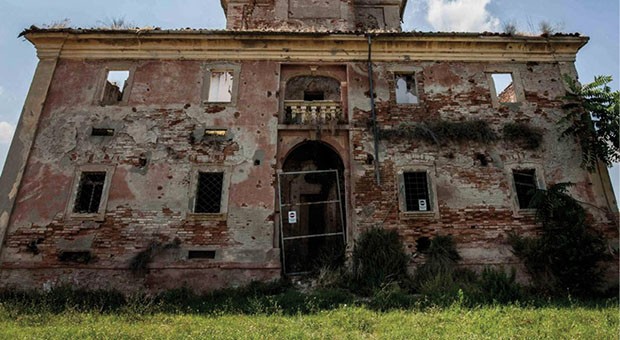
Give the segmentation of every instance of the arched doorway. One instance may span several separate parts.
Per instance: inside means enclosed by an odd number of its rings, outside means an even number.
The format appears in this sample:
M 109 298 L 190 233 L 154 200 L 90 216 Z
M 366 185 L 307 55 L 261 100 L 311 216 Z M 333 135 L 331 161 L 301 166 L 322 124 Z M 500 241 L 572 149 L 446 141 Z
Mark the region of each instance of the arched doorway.
M 340 156 L 328 144 L 318 141 L 307 141 L 296 146 L 285 159 L 281 172 L 278 176 L 278 190 L 280 202 L 280 232 L 283 270 L 286 275 L 312 272 L 327 266 L 336 266 L 344 262 L 345 234 L 344 165 Z

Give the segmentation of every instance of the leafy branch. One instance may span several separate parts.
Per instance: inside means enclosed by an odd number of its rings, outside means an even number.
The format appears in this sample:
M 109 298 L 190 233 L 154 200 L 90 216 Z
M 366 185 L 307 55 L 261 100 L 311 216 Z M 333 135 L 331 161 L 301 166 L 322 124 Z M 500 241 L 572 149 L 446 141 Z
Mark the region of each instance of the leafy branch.
M 559 121 L 560 126 L 566 126 L 562 131 L 562 137 L 573 136 L 577 138 L 582 150 L 582 165 L 590 171 L 594 170 L 598 161 L 604 162 L 609 167 L 612 163 L 620 161 L 620 92 L 611 90 L 608 84 L 612 81 L 611 76 L 597 76 L 592 83 L 581 85 L 574 79 L 565 74 L 564 78 L 569 88 L 565 97 L 567 102 L 563 107 L 566 111 L 566 116 Z

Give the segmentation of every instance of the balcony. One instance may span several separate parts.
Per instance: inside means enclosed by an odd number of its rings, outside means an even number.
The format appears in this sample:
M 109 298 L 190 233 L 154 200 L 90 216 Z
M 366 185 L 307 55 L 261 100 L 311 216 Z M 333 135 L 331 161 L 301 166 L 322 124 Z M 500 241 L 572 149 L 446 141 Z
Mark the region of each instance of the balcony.
M 346 120 L 342 111 L 342 106 L 340 102 L 334 101 L 319 100 L 315 101 L 291 100 L 286 100 L 284 103 L 285 108 L 284 123 L 286 124 L 303 125 L 322 125 L 345 124 Z

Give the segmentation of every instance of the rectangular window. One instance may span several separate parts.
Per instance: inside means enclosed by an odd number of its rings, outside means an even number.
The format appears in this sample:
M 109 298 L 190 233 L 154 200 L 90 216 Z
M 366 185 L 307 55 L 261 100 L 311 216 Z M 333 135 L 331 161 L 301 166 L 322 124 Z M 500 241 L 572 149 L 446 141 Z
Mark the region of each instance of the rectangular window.
M 128 84 L 128 80 L 130 72 L 129 70 L 110 70 L 107 74 L 104 88 L 103 92 L 102 103 L 104 105 L 112 105 L 123 101 L 124 94 Z
M 403 74 L 395 73 L 395 84 L 396 104 L 416 104 L 419 102 L 417 92 L 414 74 L 413 73 Z
M 189 250 L 188 253 L 187 258 L 190 259 L 214 259 L 216 254 L 217 253 L 213 250 Z
M 530 205 L 533 196 L 538 186 L 537 185 L 536 174 L 534 169 L 522 169 L 516 170 L 516 168 L 513 172 L 513 178 L 517 195 L 519 207 L 521 209 L 528 209 Z
M 82 172 L 75 201 L 73 213 L 83 214 L 98 213 L 102 197 L 106 176 L 106 172 L 94 171 L 96 172 Z
M 428 211 L 432 210 L 430 199 L 427 174 L 426 172 L 405 172 L 403 175 L 404 184 L 405 204 L 406 211 Z
M 200 172 L 198 176 L 196 194 L 194 205 L 194 213 L 220 213 L 221 211 L 222 192 L 224 176 L 223 172 Z
M 517 103 L 516 90 L 515 92 L 513 77 L 511 73 L 492 73 L 491 76 L 493 83 L 494 88 L 495 86 L 495 92 L 497 99 L 499 103 Z
M 92 136 L 113 136 L 114 134 L 114 129 L 112 128 L 94 128 L 93 126 L 91 133 Z
M 209 85 L 208 102 L 231 102 L 232 98 L 233 86 L 233 71 L 229 70 L 223 71 L 212 71 L 209 81 L 210 81 Z

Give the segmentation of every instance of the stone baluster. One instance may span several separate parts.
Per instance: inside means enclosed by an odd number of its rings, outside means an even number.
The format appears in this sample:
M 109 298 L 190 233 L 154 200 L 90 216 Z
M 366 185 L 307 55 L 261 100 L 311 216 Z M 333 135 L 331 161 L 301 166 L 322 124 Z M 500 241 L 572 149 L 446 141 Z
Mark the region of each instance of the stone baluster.
M 305 124 L 305 123 L 308 119 L 308 115 L 307 106 L 303 105 L 301 106 L 300 107 L 300 118 L 299 123 L 301 124 Z

